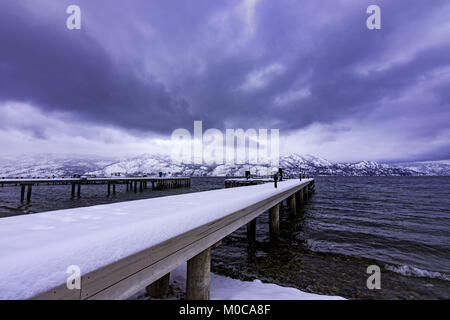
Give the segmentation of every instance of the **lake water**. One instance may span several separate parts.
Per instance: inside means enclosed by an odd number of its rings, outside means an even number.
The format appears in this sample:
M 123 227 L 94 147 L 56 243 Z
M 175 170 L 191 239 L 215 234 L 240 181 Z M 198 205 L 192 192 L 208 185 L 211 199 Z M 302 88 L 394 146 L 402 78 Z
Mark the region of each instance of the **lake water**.
M 280 211 L 281 227 L 281 241 L 276 244 L 270 244 L 267 212 L 257 218 L 257 241 L 253 243 L 247 242 L 245 226 L 238 230 L 224 240 L 221 246 L 212 251 L 212 270 L 217 273 L 244 280 L 258 279 L 311 292 L 343 296 L 348 298 L 429 299 L 450 299 L 450 177 L 316 177 L 316 192 L 303 208 L 301 214 L 294 218 L 285 205 Z M 70 199 L 70 185 L 42 185 L 34 187 L 31 203 L 19 204 L 20 188 L 13 186 L 0 187 L 0 217 L 53 210 L 155 197 L 223 188 L 225 178 L 192 178 L 191 188 L 154 191 L 148 189 L 141 193 L 125 192 L 125 186 L 118 186 L 116 195 L 107 197 L 105 185 L 83 185 L 80 199 Z M 378 265 L 381 269 L 381 290 L 369 290 L 366 286 L 367 275 L 366 270 L 369 265 Z

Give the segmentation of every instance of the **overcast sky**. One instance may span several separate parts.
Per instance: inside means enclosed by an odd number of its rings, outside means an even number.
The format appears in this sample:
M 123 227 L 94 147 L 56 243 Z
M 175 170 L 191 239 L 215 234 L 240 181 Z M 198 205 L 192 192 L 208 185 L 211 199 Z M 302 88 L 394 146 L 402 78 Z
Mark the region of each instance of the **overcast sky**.
M 95 154 L 115 157 L 167 151 L 171 132 L 179 127 L 193 130 L 193 120 L 203 120 L 203 128 L 255 128 L 280 129 L 281 153 L 313 154 L 334 161 L 355 161 L 364 160 L 387 161 L 450 159 L 450 1 L 446 0 L 289 0 L 248 0 L 244 1 L 222 0 L 159 1 L 145 0 L 122 1 L 104 0 L 2 0 L 0 4 L 0 146 L 3 154 L 12 154 L 54 152 Z M 71 4 L 79 4 L 82 14 L 82 30 L 66 29 L 66 8 Z M 369 30 L 366 26 L 367 8 L 371 3 L 381 6 L 382 30 Z

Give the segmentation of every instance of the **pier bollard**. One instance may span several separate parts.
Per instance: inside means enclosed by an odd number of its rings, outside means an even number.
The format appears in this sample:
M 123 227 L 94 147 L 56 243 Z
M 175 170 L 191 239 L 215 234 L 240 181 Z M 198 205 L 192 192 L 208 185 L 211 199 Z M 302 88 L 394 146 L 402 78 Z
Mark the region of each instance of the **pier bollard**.
M 23 202 L 24 201 L 25 189 L 25 185 L 21 185 L 21 194 L 20 198 L 21 200 L 19 201 Z
M 288 197 L 288 205 L 291 210 L 291 213 L 294 215 L 296 215 L 297 211 L 296 213 L 296 206 L 295 195 L 292 195 Z
M 270 237 L 271 241 L 275 242 L 279 240 L 280 235 L 279 214 L 279 204 L 277 204 L 269 210 L 269 229 Z
M 146 290 L 147 294 L 154 298 L 158 298 L 159 299 L 163 298 L 167 295 L 169 287 L 170 281 L 170 273 L 168 273 L 145 288 L 147 289 Z
M 257 241 L 256 240 L 256 219 L 254 219 L 249 222 L 248 222 L 246 226 L 247 230 L 247 239 L 251 242 Z
M 211 257 L 211 251 L 209 247 L 207 249 L 190 259 L 187 263 L 187 272 L 186 295 L 186 300 L 210 300 L 210 279 Z

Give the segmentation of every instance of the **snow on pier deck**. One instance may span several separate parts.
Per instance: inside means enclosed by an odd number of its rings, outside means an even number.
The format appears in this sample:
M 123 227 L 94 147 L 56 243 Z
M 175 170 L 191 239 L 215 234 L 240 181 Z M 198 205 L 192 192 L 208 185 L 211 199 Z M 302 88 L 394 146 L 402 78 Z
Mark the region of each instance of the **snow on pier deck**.
M 313 179 L 279 181 L 277 188 L 271 183 L 246 187 L 216 190 L 80 208 L 61 210 L 4 218 L 0 220 L 0 299 L 22 299 L 35 298 L 58 299 L 84 299 L 127 298 L 208 248 L 287 198 L 292 198 L 309 189 L 314 183 Z M 81 290 L 67 288 L 66 283 L 69 275 L 67 268 L 74 265 L 81 269 Z

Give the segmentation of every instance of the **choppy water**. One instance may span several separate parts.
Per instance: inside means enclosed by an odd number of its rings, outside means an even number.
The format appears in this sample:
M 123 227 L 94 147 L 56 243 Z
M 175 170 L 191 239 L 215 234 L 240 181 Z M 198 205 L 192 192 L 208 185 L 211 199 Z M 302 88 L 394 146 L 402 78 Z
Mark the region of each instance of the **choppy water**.
M 214 272 L 245 280 L 258 279 L 317 293 L 339 295 L 350 298 L 382 298 L 417 299 L 450 298 L 450 177 L 316 177 L 316 192 L 303 208 L 303 213 L 294 218 L 285 206 L 281 211 L 281 241 L 275 245 L 269 242 L 267 213 L 257 218 L 257 240 L 254 244 L 247 241 L 245 227 L 238 230 L 224 240 L 221 246 L 213 250 L 212 268 Z M 82 186 L 82 198 L 70 200 L 70 186 L 51 186 L 44 185 L 33 187 L 32 203 L 20 205 L 18 200 L 20 192 L 18 187 L 0 188 L 0 217 L 59 209 L 123 201 L 220 188 L 224 185 L 224 178 L 193 178 L 190 188 L 156 191 L 146 190 L 142 193 L 126 192 L 123 187 L 118 187 L 116 196 L 106 197 L 106 185 Z M 366 286 L 367 277 L 366 268 L 374 263 L 382 268 L 381 290 L 369 290 Z

